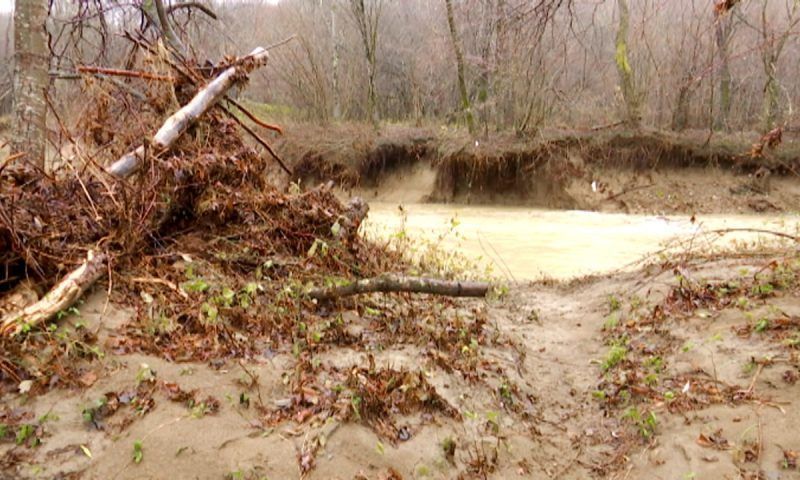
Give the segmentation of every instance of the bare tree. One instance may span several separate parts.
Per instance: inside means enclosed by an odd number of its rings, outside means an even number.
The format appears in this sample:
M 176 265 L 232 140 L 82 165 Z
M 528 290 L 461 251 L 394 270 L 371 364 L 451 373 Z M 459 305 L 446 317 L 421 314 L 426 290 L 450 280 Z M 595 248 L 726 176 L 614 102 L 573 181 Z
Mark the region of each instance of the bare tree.
M 46 144 L 46 116 L 47 108 L 45 94 L 48 84 L 48 74 L 49 54 L 46 31 L 47 12 L 47 0 L 16 0 L 14 20 L 15 66 L 13 85 L 14 105 L 12 148 L 13 152 L 26 152 L 30 161 L 41 168 L 44 167 Z
M 630 62 L 628 51 L 628 39 L 630 19 L 630 11 L 628 5 L 627 0 L 617 0 L 619 15 L 618 26 L 615 43 L 615 61 L 619 76 L 619 83 L 625 107 L 625 121 L 629 126 L 639 128 L 641 118 L 639 94 L 636 89 L 634 72 Z
M 455 54 L 458 81 L 458 85 L 461 101 L 461 108 L 465 116 L 465 119 L 470 133 L 475 134 L 475 125 L 469 94 L 467 89 L 465 75 L 464 58 L 460 40 L 455 22 L 452 4 L 452 0 L 445 0 L 445 4 L 447 13 L 447 17 L 452 46 Z
M 350 10 L 362 40 L 368 71 L 368 116 L 373 125 L 377 128 L 379 121 L 378 99 L 375 79 L 376 71 L 379 24 L 383 7 L 383 0 L 350 0 Z
M 779 80 L 777 76 L 779 60 L 788 39 L 800 20 L 799 8 L 800 0 L 787 0 L 786 11 L 787 26 L 784 31 L 779 32 L 770 27 L 768 17 L 768 0 L 763 0 L 760 31 L 762 39 L 761 58 L 766 79 L 764 87 L 763 120 L 763 127 L 765 131 L 771 130 L 780 119 L 781 114 L 779 102 L 780 92 Z
M 715 38 L 718 60 L 720 65 L 719 70 L 719 102 L 716 117 L 714 123 L 715 129 L 728 129 L 732 102 L 732 77 L 730 65 L 730 43 L 734 30 L 734 17 L 730 10 L 735 7 L 735 4 L 727 8 L 715 8 Z

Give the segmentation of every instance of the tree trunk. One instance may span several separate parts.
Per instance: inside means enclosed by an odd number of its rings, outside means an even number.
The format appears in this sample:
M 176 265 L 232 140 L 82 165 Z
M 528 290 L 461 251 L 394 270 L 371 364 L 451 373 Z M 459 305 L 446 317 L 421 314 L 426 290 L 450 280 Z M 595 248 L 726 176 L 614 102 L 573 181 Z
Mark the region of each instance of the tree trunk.
M 452 4 L 452 0 L 445 0 L 449 29 L 452 43 L 456 59 L 456 63 L 458 80 L 458 85 L 461 99 L 462 109 L 470 134 L 475 134 L 475 125 L 469 97 L 466 85 L 465 75 L 464 60 L 460 42 L 458 35 L 453 12 Z
M 616 44 L 615 61 L 619 76 L 620 82 L 620 87 L 625 107 L 625 118 L 626 122 L 630 127 L 639 128 L 641 118 L 638 92 L 636 91 L 633 68 L 631 66 L 629 57 L 627 44 L 630 19 L 630 13 L 627 0 L 617 0 L 619 11 L 619 22 L 616 37 Z
M 764 59 L 764 70 L 766 77 L 766 82 L 764 88 L 764 92 L 763 107 L 764 111 L 763 116 L 763 128 L 764 132 L 768 132 L 774 128 L 780 119 L 780 104 L 779 106 L 780 90 L 777 78 L 777 59 L 771 56 Z
M 350 0 L 351 11 L 355 20 L 361 36 L 367 62 L 368 74 L 368 109 L 367 114 L 374 127 L 378 130 L 379 124 L 379 110 L 378 105 L 377 90 L 375 82 L 376 70 L 376 58 L 377 52 L 378 30 L 383 0 Z M 372 1 L 368 10 L 365 1 Z
M 675 131 L 684 131 L 688 126 L 689 120 L 689 116 L 692 92 L 692 84 L 694 77 L 694 72 L 690 71 L 682 80 L 679 88 L 677 102 L 673 115 L 671 128 Z
M 732 77 L 730 68 L 729 47 L 729 43 L 732 31 L 732 18 L 730 14 L 718 14 L 716 21 L 716 46 L 720 64 L 719 77 L 719 104 L 714 124 L 715 129 L 721 130 L 725 130 L 729 129 L 729 120 L 732 103 Z
M 341 106 L 339 80 L 339 69 L 340 49 L 336 19 L 336 10 L 333 2 L 331 2 L 331 37 L 333 45 L 332 66 L 332 86 L 333 108 L 332 115 L 335 120 L 340 120 L 342 115 Z
M 14 104 L 13 133 L 11 148 L 12 153 L 27 152 L 27 160 L 43 169 L 45 160 L 46 136 L 46 116 L 47 108 L 45 94 L 48 84 L 49 57 L 46 34 L 47 0 L 16 0 L 14 19 L 15 67 L 13 85 Z

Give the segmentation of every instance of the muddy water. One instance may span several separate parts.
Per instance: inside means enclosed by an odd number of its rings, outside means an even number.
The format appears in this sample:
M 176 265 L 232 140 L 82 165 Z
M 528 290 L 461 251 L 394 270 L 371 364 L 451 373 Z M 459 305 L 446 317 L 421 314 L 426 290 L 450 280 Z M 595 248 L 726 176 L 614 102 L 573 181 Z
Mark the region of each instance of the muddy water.
M 365 235 L 386 238 L 404 229 L 410 237 L 440 244 L 442 249 L 455 250 L 483 265 L 490 265 L 494 273 L 518 281 L 539 279 L 545 277 L 564 279 L 588 274 L 603 273 L 629 268 L 645 256 L 661 251 L 666 247 L 681 249 L 692 248 L 718 248 L 732 245 L 736 242 L 756 242 L 773 241 L 775 236 L 750 233 L 736 233 L 723 236 L 708 234 L 712 230 L 736 228 L 766 229 L 795 234 L 800 216 L 714 215 L 698 216 L 694 224 L 689 217 L 646 216 L 575 211 L 556 211 L 503 207 L 485 207 L 427 204 L 403 205 L 404 215 L 395 203 L 372 202 L 365 228 Z

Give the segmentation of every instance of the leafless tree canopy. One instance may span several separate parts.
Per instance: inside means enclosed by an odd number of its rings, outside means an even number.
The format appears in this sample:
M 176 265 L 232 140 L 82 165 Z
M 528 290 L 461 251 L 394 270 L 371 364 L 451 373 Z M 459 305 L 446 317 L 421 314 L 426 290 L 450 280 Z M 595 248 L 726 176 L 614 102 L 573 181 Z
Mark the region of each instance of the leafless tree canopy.
M 543 127 L 584 127 L 611 123 L 629 118 L 632 98 L 643 126 L 674 129 L 705 128 L 766 131 L 777 125 L 792 125 L 799 86 L 794 75 L 800 56 L 797 38 L 800 9 L 796 0 L 753 0 L 738 2 L 709 2 L 705 0 L 640 0 L 628 2 L 569 0 L 341 0 L 282 0 L 277 3 L 247 0 L 231 2 L 166 2 L 177 35 L 191 51 L 213 60 L 260 45 L 293 39 L 275 51 L 270 68 L 253 81 L 245 95 L 249 100 L 266 103 L 273 114 L 323 122 L 334 120 L 438 122 L 462 122 L 468 112 L 480 130 L 510 130 L 533 132 Z M 123 34 L 141 30 L 155 38 L 158 28 L 146 11 L 150 2 L 113 0 L 52 1 L 48 25 L 52 74 L 74 72 L 78 65 L 118 64 L 133 53 Z M 450 3 L 464 62 L 463 74 L 469 108 L 465 112 L 445 4 Z M 629 17 L 624 39 L 630 77 L 619 76 L 620 6 L 626 4 Z M 0 17 L 0 55 L 10 58 L 11 18 Z M 10 79 L 7 71 L 0 71 L 0 107 Z

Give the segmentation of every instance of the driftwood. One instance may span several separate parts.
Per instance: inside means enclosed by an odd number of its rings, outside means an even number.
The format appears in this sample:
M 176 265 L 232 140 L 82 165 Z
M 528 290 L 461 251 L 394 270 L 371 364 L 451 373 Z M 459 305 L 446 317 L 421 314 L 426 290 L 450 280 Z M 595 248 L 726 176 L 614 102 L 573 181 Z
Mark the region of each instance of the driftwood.
M 156 152 L 168 149 L 186 129 L 209 109 L 225 96 L 226 92 L 254 69 L 265 65 L 268 58 L 268 52 L 259 46 L 238 65 L 229 67 L 204 88 L 185 106 L 170 117 L 153 137 L 151 145 Z M 142 145 L 122 157 L 107 168 L 107 172 L 116 177 L 124 178 L 136 172 L 141 166 L 144 160 L 146 146 Z
M 96 281 L 106 273 L 106 256 L 102 254 L 96 255 L 90 251 L 86 259 L 81 266 L 66 276 L 41 299 L 17 312 L 13 312 L 5 317 L 0 325 L 0 334 L 5 335 L 18 333 L 26 325 L 33 325 L 47 321 L 59 312 L 68 308 Z
M 40 300 L 19 311 L 11 313 L 0 319 L 0 334 L 6 335 L 19 333 L 24 325 L 32 326 L 46 321 L 70 306 L 90 287 L 107 272 L 105 255 L 97 255 L 90 251 L 82 265 L 62 279 Z M 185 130 L 204 113 L 224 97 L 228 89 L 244 79 L 250 72 L 266 63 L 269 54 L 262 48 L 256 48 L 249 56 L 224 71 L 204 88 L 200 90 L 190 102 L 167 119 L 150 143 L 157 153 L 169 149 Z M 130 176 L 140 168 L 144 160 L 145 148 L 144 144 L 123 156 L 106 169 L 107 173 L 122 179 Z
M 489 284 L 482 282 L 451 281 L 436 279 L 385 274 L 377 277 L 355 281 L 342 285 L 325 288 L 319 288 L 308 291 L 307 295 L 311 298 L 319 300 L 327 300 L 367 293 L 384 292 L 382 293 L 397 292 L 422 293 L 437 295 L 457 297 L 485 297 L 489 289 Z

